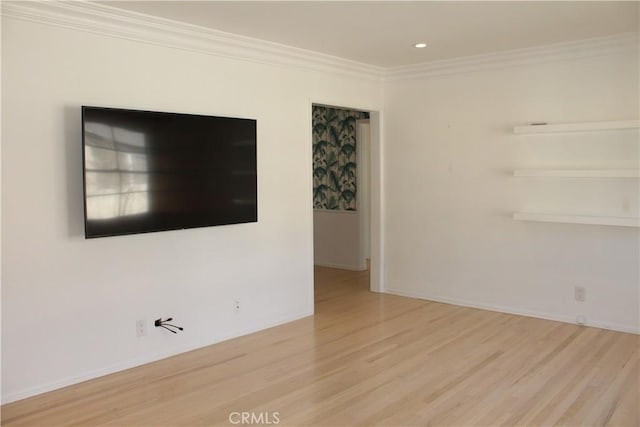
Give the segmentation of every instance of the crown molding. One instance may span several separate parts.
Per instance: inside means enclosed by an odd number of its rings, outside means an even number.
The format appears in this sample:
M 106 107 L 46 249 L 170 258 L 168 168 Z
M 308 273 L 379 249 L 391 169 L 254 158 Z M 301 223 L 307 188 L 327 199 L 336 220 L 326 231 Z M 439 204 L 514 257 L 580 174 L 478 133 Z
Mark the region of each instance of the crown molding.
M 202 27 L 172 20 L 148 15 L 100 4 L 82 1 L 3 1 L 2 6 L 2 16 L 50 25 L 123 39 L 195 52 L 216 56 L 265 64 L 294 67 L 315 71 L 335 73 L 380 81 L 384 76 L 384 68 L 312 51 Z
M 608 55 L 623 52 L 639 52 L 639 33 L 624 33 L 616 35 L 528 48 L 485 54 L 442 60 L 426 62 L 414 65 L 389 68 L 385 69 L 385 79 L 390 81 L 420 78 L 491 69 L 538 63 L 575 59 L 592 56 Z
M 300 68 L 314 71 L 334 73 L 373 80 L 384 80 L 391 81 L 422 78 L 521 65 L 566 60 L 624 52 L 637 53 L 639 49 L 639 33 L 628 33 L 556 44 L 427 62 L 406 66 L 386 68 L 272 42 L 211 29 L 86 1 L 2 1 L 2 16 L 134 41 L 233 59 L 265 64 Z

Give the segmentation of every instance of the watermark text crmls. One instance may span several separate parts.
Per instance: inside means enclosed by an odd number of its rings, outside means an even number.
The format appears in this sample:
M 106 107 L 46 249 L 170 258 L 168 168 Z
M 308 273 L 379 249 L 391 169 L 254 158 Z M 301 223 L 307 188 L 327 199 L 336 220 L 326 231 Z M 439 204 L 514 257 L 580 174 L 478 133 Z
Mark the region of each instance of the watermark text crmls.
M 276 411 L 265 411 L 261 412 L 245 411 L 237 411 L 229 413 L 228 419 L 231 424 L 238 425 L 277 425 L 280 421 L 280 413 Z

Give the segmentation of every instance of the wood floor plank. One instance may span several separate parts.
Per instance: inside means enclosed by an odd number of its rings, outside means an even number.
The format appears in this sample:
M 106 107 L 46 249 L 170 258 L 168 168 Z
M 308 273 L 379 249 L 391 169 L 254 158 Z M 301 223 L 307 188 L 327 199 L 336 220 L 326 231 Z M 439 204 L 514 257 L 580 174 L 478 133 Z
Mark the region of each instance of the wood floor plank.
M 294 322 L 3 406 L 2 426 L 197 426 L 230 425 L 230 412 L 278 413 L 280 425 L 337 425 L 548 426 L 636 426 L 640 425 L 640 338 L 635 335 L 389 295 L 368 292 L 368 273 L 317 267 L 314 316 Z

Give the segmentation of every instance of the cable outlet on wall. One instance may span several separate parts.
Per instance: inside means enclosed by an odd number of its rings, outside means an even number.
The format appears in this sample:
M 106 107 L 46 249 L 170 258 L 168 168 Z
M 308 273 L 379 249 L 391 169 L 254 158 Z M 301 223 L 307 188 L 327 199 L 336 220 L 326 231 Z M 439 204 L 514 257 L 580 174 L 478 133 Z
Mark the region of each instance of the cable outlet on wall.
M 240 311 L 240 302 L 239 300 L 235 300 L 234 303 L 234 309 L 236 313 Z
M 136 336 L 139 338 L 147 335 L 147 329 L 145 320 L 137 320 L 136 323 Z
M 586 291 L 585 287 L 580 286 L 576 286 L 575 289 L 575 300 L 579 302 L 584 302 L 586 299 Z

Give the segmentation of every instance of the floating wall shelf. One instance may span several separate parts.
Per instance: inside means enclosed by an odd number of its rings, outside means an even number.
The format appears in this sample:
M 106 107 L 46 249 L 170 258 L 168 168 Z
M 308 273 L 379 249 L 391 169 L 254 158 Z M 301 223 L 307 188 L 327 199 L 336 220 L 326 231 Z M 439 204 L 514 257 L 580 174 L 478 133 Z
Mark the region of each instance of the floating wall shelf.
M 598 225 L 619 226 L 634 227 L 640 227 L 640 218 L 634 217 L 593 216 L 577 215 L 549 214 L 537 213 L 517 212 L 513 214 L 513 220 L 526 221 L 564 223 L 585 224 Z
M 640 128 L 640 120 L 625 120 L 623 121 L 613 121 L 593 122 L 549 124 L 530 125 L 524 126 L 517 126 L 513 128 L 513 133 L 518 134 L 558 133 L 563 132 L 574 132 L 597 131 L 615 130 L 636 129 Z
M 636 178 L 640 177 L 640 170 L 636 169 L 517 169 L 513 171 L 513 176 L 518 177 L 556 177 L 579 178 Z

